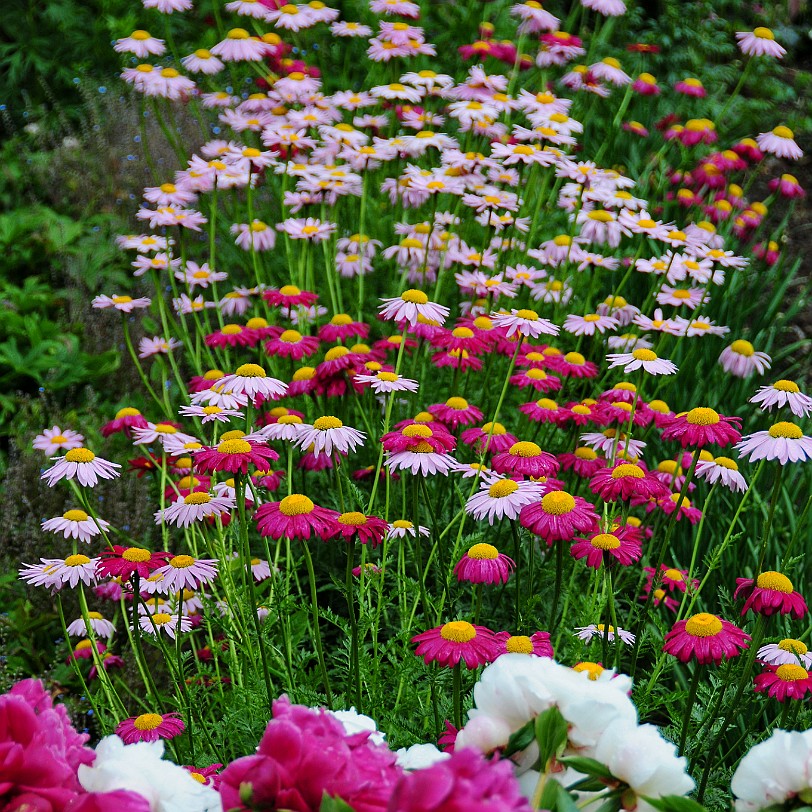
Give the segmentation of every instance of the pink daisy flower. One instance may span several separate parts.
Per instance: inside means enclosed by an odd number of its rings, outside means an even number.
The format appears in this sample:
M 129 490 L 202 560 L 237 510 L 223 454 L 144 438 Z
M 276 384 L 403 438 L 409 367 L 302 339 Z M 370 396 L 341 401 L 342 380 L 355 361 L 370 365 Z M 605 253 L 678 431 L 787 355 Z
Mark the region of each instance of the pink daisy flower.
M 298 443 L 300 448 L 311 450 L 313 453 L 330 455 L 335 451 L 345 455 L 364 445 L 365 434 L 353 428 L 344 425 L 340 419 L 332 416 L 323 416 L 316 419 L 312 425 L 302 424 L 298 429 Z
M 72 430 L 61 430 L 57 425 L 52 428 L 44 430 L 42 434 L 36 436 L 31 446 L 35 449 L 43 451 L 47 456 L 51 457 L 61 450 L 69 450 L 81 447 L 84 440 L 84 436 Z
M 136 547 L 126 547 L 114 544 L 112 550 L 108 549 L 101 552 L 96 571 L 99 578 L 119 578 L 123 582 L 130 581 L 136 573 L 141 579 L 146 580 L 152 572 L 166 565 L 169 557 L 169 553 L 163 552 L 154 553 L 148 550 Z
M 166 51 L 164 41 L 151 36 L 148 31 L 139 29 L 132 32 L 129 36 L 117 40 L 114 44 L 114 50 L 118 53 L 131 53 L 140 59 L 144 59 L 151 55 L 160 56 Z
M 239 366 L 234 374 L 226 376 L 218 381 L 223 390 L 228 390 L 235 395 L 244 395 L 251 399 L 255 398 L 260 395 L 268 399 L 276 399 L 282 397 L 286 393 L 287 385 L 281 381 L 268 376 L 264 368 L 256 364 L 249 363 Z
M 734 492 L 743 492 L 747 490 L 747 484 L 744 478 L 739 472 L 737 463 L 728 457 L 721 456 L 713 458 L 711 461 L 703 460 L 698 461 L 695 471 L 697 477 L 706 481 L 711 484 L 719 482 L 725 487 Z M 682 487 L 675 484 L 674 487 Z
M 607 466 L 607 460 L 598 456 L 597 452 L 588 446 L 581 446 L 576 448 L 574 452 L 559 454 L 558 459 L 561 465 L 564 470 L 573 470 L 576 475 L 583 478 L 590 478 L 598 471 Z
M 611 353 L 607 355 L 607 360 L 611 362 L 608 368 L 623 367 L 623 372 L 627 374 L 640 369 L 652 375 L 671 375 L 677 372 L 677 366 L 668 359 L 660 358 L 650 349 L 636 349 L 631 352 L 625 353 Z
M 455 566 L 454 573 L 460 582 L 465 581 L 476 584 L 487 584 L 491 585 L 507 583 L 511 572 L 515 569 L 515 563 L 512 559 L 498 551 L 496 547 L 486 543 L 479 543 L 472 546 Z
M 265 350 L 270 356 L 289 357 L 298 361 L 304 357 L 314 355 L 319 349 L 319 339 L 313 336 L 304 336 L 296 330 L 290 329 L 284 331 L 277 337 L 265 343 Z
M 478 453 L 489 452 L 501 452 L 506 451 L 518 441 L 517 437 L 507 431 L 503 424 L 496 422 L 488 422 L 479 427 L 466 428 L 460 435 L 462 442 L 473 447 Z
M 177 499 L 172 505 L 154 514 L 156 524 L 166 523 L 186 528 L 193 523 L 212 516 L 217 516 L 231 511 L 235 506 L 235 500 L 228 496 L 213 496 L 203 491 L 195 491 Z
M 181 59 L 182 66 L 188 71 L 192 73 L 201 73 L 205 75 L 214 75 L 224 69 L 225 64 L 207 49 L 201 48 L 186 56 Z
M 665 422 L 662 433 L 662 440 L 677 440 L 684 448 L 688 447 L 699 448 L 709 444 L 715 444 L 723 447 L 740 441 L 741 435 L 737 429 L 741 423 L 741 419 L 737 417 L 726 417 L 709 408 L 699 407 L 693 409 L 686 413 L 680 414 Z
M 512 476 L 518 475 L 530 477 L 547 477 L 555 475 L 560 467 L 558 461 L 553 455 L 543 451 L 536 443 L 524 441 L 515 442 L 506 452 L 496 454 L 491 461 L 491 466 L 495 472 Z
M 749 402 L 758 404 L 762 410 L 771 411 L 774 406 L 780 408 L 788 405 L 792 413 L 799 417 L 809 416 L 812 412 L 812 398 L 801 391 L 797 383 L 787 380 L 780 380 L 770 386 L 762 386 Z
M 336 518 L 336 523 L 333 537 L 340 537 L 347 541 L 356 538 L 363 544 L 370 544 L 373 549 L 381 544 L 388 529 L 388 523 L 379 517 L 369 516 L 357 511 L 352 511 L 339 514 Z
M 553 658 L 554 654 L 549 632 L 538 631 L 529 636 L 513 635 L 506 631 L 495 633 L 494 637 L 501 649 L 500 655 L 517 653 L 543 657 Z
M 100 613 L 96 612 L 88 612 L 88 622 L 86 623 L 84 617 L 78 618 L 70 623 L 66 628 L 69 635 L 83 637 L 88 637 L 87 625 L 89 625 L 94 635 L 101 638 L 108 639 L 114 635 L 115 631 L 115 626 L 111 621 L 104 619 Z
M 56 464 L 44 472 L 40 478 L 45 480 L 51 488 L 59 481 L 63 479 L 77 479 L 82 486 L 89 487 L 94 487 L 100 479 L 113 479 L 121 475 L 116 469 L 122 467 L 117 463 L 113 463 L 98 457 L 88 449 L 80 446 L 71 448 L 63 457 L 52 457 Z
M 40 564 L 24 564 L 24 568 L 19 571 L 20 579 L 34 586 L 46 586 L 56 591 L 67 585 L 74 589 L 80 581 L 88 586 L 93 586 L 97 581 L 96 568 L 99 558 L 90 558 L 82 554 L 74 554 L 64 559 L 40 559 Z
M 593 624 L 583 627 L 576 627 L 576 637 L 587 643 L 596 637 L 600 640 L 606 638 L 608 642 L 614 642 L 618 639 L 626 645 L 633 645 L 635 641 L 635 635 L 629 631 L 610 625 L 607 627 L 602 623 L 597 624 Z
M 195 454 L 195 467 L 202 472 L 227 471 L 225 472 L 247 474 L 250 465 L 260 470 L 267 470 L 269 462 L 279 459 L 279 454 L 275 451 L 260 443 L 244 439 L 240 436 L 223 440 L 216 447 L 204 447 Z
M 124 720 L 117 725 L 115 732 L 126 745 L 144 741 L 151 742 L 173 738 L 184 732 L 185 726 L 179 715 L 175 713 L 165 714 L 147 713 Z
M 403 377 L 393 372 L 383 370 L 378 372 L 373 375 L 355 375 L 353 380 L 360 384 L 369 385 L 376 394 L 388 394 L 392 392 L 405 392 L 403 391 L 416 392 L 419 388 L 419 383 L 415 380 Z
M 528 417 L 531 421 L 538 422 L 546 422 L 558 424 L 565 418 L 563 414 L 566 410 L 561 408 L 555 401 L 548 398 L 541 398 L 539 400 L 519 405 L 519 411 Z
M 260 534 L 275 539 L 285 538 L 292 539 L 309 539 L 312 534 L 324 540 L 335 534 L 335 524 L 339 513 L 317 506 L 304 494 L 291 494 L 280 501 L 262 505 L 257 509 L 255 516 Z
M 575 314 L 571 314 L 566 317 L 563 327 L 564 330 L 578 336 L 587 335 L 591 336 L 598 332 L 602 334 L 608 330 L 610 331 L 616 329 L 619 325 L 619 321 L 611 316 L 595 314 L 587 314 L 583 316 Z
M 463 398 L 454 396 L 450 398 L 444 403 L 433 404 L 428 407 L 428 411 L 452 430 L 460 426 L 468 426 L 483 419 L 483 412 Z
M 155 574 L 161 576 L 160 587 L 160 593 L 171 594 L 183 589 L 197 590 L 203 585 L 211 583 L 217 577 L 217 559 L 198 559 L 188 555 L 177 555 L 170 558 L 168 563 L 156 571 Z
M 621 0 L 581 0 L 581 4 L 586 8 L 593 10 L 605 16 L 622 16 L 626 11 L 625 1 Z
M 736 32 L 735 36 L 742 53 L 749 56 L 768 56 L 780 59 L 786 54 L 786 50 L 776 42 L 773 32 L 769 28 L 763 27 L 757 27 L 751 32 Z
M 387 452 L 386 467 L 390 472 L 408 470 L 414 475 L 418 474 L 425 476 L 440 474 L 446 476 L 455 468 L 456 462 L 449 454 L 435 451 L 429 443 L 422 441 L 408 450 L 396 452 Z
M 590 482 L 590 490 L 607 502 L 611 502 L 621 500 L 625 501 L 636 497 L 640 499 L 662 499 L 669 495 L 669 491 L 667 487 L 641 465 L 623 461 L 610 468 L 606 468 L 596 471 Z
M 760 133 L 756 139 L 758 147 L 765 153 L 776 155 L 778 157 L 793 160 L 797 160 L 803 157 L 803 152 L 794 139 L 794 134 L 792 130 L 784 126 L 778 126 L 768 133 Z
M 495 519 L 507 518 L 513 520 L 518 517 L 522 508 L 537 501 L 541 497 L 542 487 L 538 482 L 520 481 L 509 479 L 495 479 L 482 482 L 478 493 L 471 496 L 466 503 L 466 511 L 479 521 L 487 517 L 489 524 L 493 525 Z
M 410 289 L 402 293 L 400 297 L 389 299 L 382 299 L 383 304 L 379 308 L 382 319 L 398 322 L 407 322 L 413 329 L 417 325 L 419 316 L 441 325 L 449 315 L 449 308 L 444 306 L 429 302 L 428 296 L 421 290 Z
M 41 526 L 43 530 L 54 533 L 61 533 L 65 539 L 72 538 L 87 543 L 93 538 L 103 532 L 109 530 L 110 526 L 105 520 L 98 518 L 91 518 L 85 511 L 78 509 L 70 509 L 60 517 L 55 517 L 44 521 Z
M 665 637 L 663 651 L 676 657 L 682 662 L 694 660 L 703 665 L 712 663 L 718 665 L 722 659 L 738 656 L 742 650 L 747 648 L 750 636 L 730 622 L 708 613 L 699 613 L 676 623 L 670 632 Z
M 769 181 L 768 186 L 769 191 L 776 192 L 781 196 L 788 199 L 801 198 L 805 197 L 806 193 L 799 183 L 796 177 L 786 173 Z
M 228 31 L 226 38 L 211 47 L 210 52 L 224 62 L 249 61 L 260 61 L 266 57 L 267 48 L 265 43 L 258 39 L 252 37 L 245 29 L 235 28 Z
M 599 518 L 593 506 L 581 497 L 573 496 L 565 491 L 553 491 L 544 495 L 540 502 L 524 507 L 520 515 L 520 523 L 534 534 L 544 538 L 550 547 L 554 541 L 570 541 L 579 533 L 590 533 L 598 530 Z
M 346 314 L 335 314 L 328 323 L 323 325 L 319 328 L 318 335 L 319 339 L 326 342 L 346 341 L 353 337 L 357 337 L 362 340 L 368 338 L 370 326 L 362 322 L 353 321 L 352 317 Z
M 443 667 L 452 667 L 463 661 L 467 669 L 474 669 L 494 660 L 498 655 L 499 648 L 495 640 L 493 632 L 484 627 L 474 625 L 464 621 L 453 621 L 417 635 L 411 640 L 418 644 L 415 654 L 423 657 L 426 664 L 436 662 Z
M 537 338 L 542 335 L 556 335 L 560 332 L 558 326 L 546 319 L 540 318 L 536 311 L 528 309 L 514 309 L 509 313 L 496 313 L 491 318 L 494 327 L 506 329 L 505 335 L 508 339 L 517 334 L 526 337 Z
M 795 619 L 800 619 L 805 616 L 808 610 L 805 600 L 799 593 L 795 592 L 792 582 L 783 574 L 773 571 L 767 571 L 759 574 L 756 579 L 738 578 L 734 598 L 745 597 L 745 601 L 741 613 L 743 617 L 751 608 L 754 613 L 769 616 L 775 614 L 790 614 Z
M 745 436 L 734 446 L 739 451 L 739 456 L 752 462 L 759 460 L 777 460 L 783 465 L 792 462 L 804 462 L 812 458 L 812 437 L 805 436 L 800 427 L 790 422 L 782 421 L 775 424 L 767 431 L 761 431 Z
M 101 429 L 101 433 L 103 437 L 107 437 L 114 433 L 123 432 L 129 436 L 131 428 L 146 428 L 148 424 L 147 420 L 143 417 L 139 410 L 131 407 L 124 407 L 117 412 L 114 419 L 103 425 Z
M 303 291 L 293 285 L 285 285 L 277 290 L 273 289 L 267 290 L 262 293 L 263 298 L 272 306 L 289 309 L 294 307 L 303 306 L 307 307 L 314 304 L 318 299 L 318 294 L 307 291 Z
M 724 370 L 735 377 L 747 378 L 756 373 L 763 374 L 771 367 L 771 357 L 764 352 L 757 352 L 749 341 L 738 339 L 723 350 L 718 360 Z
M 317 243 L 330 239 L 336 228 L 336 224 L 309 217 L 300 219 L 291 218 L 277 224 L 277 229 L 288 235 L 292 240 L 304 240 Z
M 513 375 L 510 379 L 510 383 L 519 388 L 531 387 L 537 391 L 544 393 L 558 391 L 561 387 L 561 382 L 559 378 L 547 374 L 543 369 L 537 368 L 532 368 Z
M 769 666 L 764 673 L 757 675 L 754 679 L 754 690 L 758 693 L 764 693 L 780 702 L 790 699 L 801 700 L 812 690 L 812 677 L 804 667 L 796 664 L 784 664 L 773 668 Z
M 638 561 L 643 552 L 638 540 L 624 528 L 620 528 L 612 533 L 599 533 L 591 535 L 589 539 L 576 538 L 570 549 L 571 555 L 576 559 L 586 558 L 587 565 L 596 569 L 609 564 L 613 558 L 622 566 L 628 566 Z
M 124 313 L 131 313 L 133 310 L 147 308 L 151 304 L 151 300 L 145 297 L 133 298 L 129 296 L 119 295 L 108 296 L 104 295 L 95 296 L 91 303 L 95 309 L 100 309 L 113 308 Z
M 812 657 L 805 643 L 800 640 L 787 638 L 775 643 L 767 644 L 758 649 L 757 656 L 758 660 L 772 666 L 776 666 L 788 664 L 801 665 L 807 669 L 812 668 Z

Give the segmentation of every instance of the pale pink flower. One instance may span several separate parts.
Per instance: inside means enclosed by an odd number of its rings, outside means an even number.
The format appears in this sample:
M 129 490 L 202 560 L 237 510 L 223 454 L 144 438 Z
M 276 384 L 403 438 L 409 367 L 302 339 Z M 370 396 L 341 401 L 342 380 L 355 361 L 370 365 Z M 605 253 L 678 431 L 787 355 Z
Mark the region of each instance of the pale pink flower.
M 234 28 L 229 31 L 226 38 L 215 45 L 210 49 L 211 53 L 226 62 L 245 61 L 260 61 L 266 57 L 266 44 L 260 40 L 252 38 L 246 30 L 241 28 Z
M 799 387 L 794 381 L 780 380 L 769 386 L 760 387 L 755 396 L 751 397 L 750 402 L 758 404 L 762 410 L 771 411 L 774 406 L 780 408 L 788 406 L 793 414 L 799 417 L 805 417 L 812 414 L 812 398 L 800 391 Z
M 266 19 L 278 28 L 295 32 L 311 27 L 319 22 L 319 16 L 306 4 L 298 5 L 288 3 L 276 9 L 267 9 Z
M 116 469 L 122 467 L 117 463 L 113 463 L 96 456 L 92 451 L 83 447 L 73 447 L 62 457 L 52 457 L 56 464 L 44 472 L 40 478 L 45 480 L 50 488 L 62 479 L 77 479 L 82 486 L 89 487 L 94 487 L 100 479 L 113 479 L 121 475 Z
M 179 497 L 175 502 L 165 509 L 157 511 L 154 515 L 156 524 L 166 523 L 186 528 L 193 523 L 211 516 L 217 516 L 231 511 L 236 504 L 233 498 L 229 496 L 213 496 L 203 491 L 194 491 L 185 497 Z
M 668 359 L 660 358 L 652 350 L 639 348 L 627 353 L 610 353 L 606 359 L 611 362 L 609 368 L 622 367 L 625 374 L 641 369 L 652 375 L 671 375 L 677 372 L 677 366 Z
M 420 474 L 424 476 L 439 474 L 447 476 L 449 472 L 454 470 L 457 463 L 449 454 L 431 451 L 413 450 L 391 453 L 387 453 L 386 467 L 391 471 L 409 470 L 412 475 Z
M 623 0 L 581 0 L 582 6 L 597 12 L 605 16 L 620 16 L 626 13 L 626 7 Z
M 80 617 L 70 623 L 66 628 L 68 634 L 72 636 L 87 637 L 88 633 L 88 624 L 95 636 L 109 640 L 115 634 L 115 625 L 110 621 L 103 618 L 99 612 L 88 612 L 87 619 L 87 623 L 84 617 Z
M 529 481 L 518 481 L 509 478 L 487 477 L 480 484 L 480 490 L 468 499 L 465 507 L 466 511 L 476 519 L 481 520 L 487 517 L 489 524 L 493 525 L 495 519 L 501 519 L 505 517 L 514 520 L 518 517 L 523 507 L 540 500 L 543 494 L 543 488 L 540 483 Z
M 376 394 L 387 394 L 393 392 L 401 392 L 406 391 L 413 392 L 417 392 L 419 387 L 418 381 L 406 378 L 392 372 L 382 371 L 372 375 L 356 375 L 353 380 L 360 384 L 368 384 Z
M 735 492 L 744 492 L 747 488 L 747 483 L 739 472 L 737 463 L 730 458 L 721 456 L 710 460 L 701 460 L 696 463 L 696 476 L 712 484 L 719 482 L 725 487 Z
M 540 317 L 535 311 L 527 309 L 514 309 L 509 313 L 496 313 L 491 317 L 494 327 L 505 328 L 505 337 L 510 338 L 514 335 L 519 334 L 525 337 L 537 338 L 542 335 L 556 335 L 560 332 L 558 326 L 546 319 Z
M 724 370 L 735 377 L 744 378 L 751 377 L 754 373 L 763 374 L 771 367 L 771 357 L 765 353 L 756 351 L 749 341 L 738 339 L 723 350 L 717 360 Z
M 119 53 L 131 53 L 140 59 L 143 59 L 150 55 L 161 56 L 166 51 L 164 41 L 151 36 L 148 31 L 138 29 L 134 31 L 127 37 L 119 39 L 114 43 L 114 50 Z
M 229 423 L 232 417 L 243 418 L 243 413 L 238 410 L 221 408 L 221 407 L 213 405 L 202 406 L 198 405 L 182 406 L 179 410 L 179 415 L 200 418 L 202 424 L 213 422 Z
M 804 462 L 812 458 L 812 437 L 805 436 L 799 426 L 793 423 L 783 421 L 775 424 L 767 431 L 760 431 L 744 437 L 735 446 L 739 453 L 740 457 L 745 458 L 752 462 L 760 460 L 778 460 L 783 466 L 789 462 Z
M 188 434 L 181 431 L 175 426 L 170 423 L 153 423 L 148 421 L 146 427 L 133 427 L 131 431 L 134 445 L 148 445 L 156 442 L 165 447 L 164 443 L 167 438 L 171 437 L 182 443 L 196 442 L 196 438 Z
M 52 456 L 61 450 L 69 450 L 81 447 L 84 440 L 84 436 L 72 430 L 62 430 L 56 425 L 49 429 L 45 429 L 42 434 L 36 436 L 32 443 L 34 449 L 43 451 L 48 456 Z
M 94 297 L 91 303 L 94 308 L 99 309 L 114 308 L 124 313 L 130 313 L 135 309 L 148 308 L 152 301 L 147 297 L 134 298 L 124 295 L 114 295 L 112 296 L 102 295 Z
M 420 14 L 420 6 L 416 3 L 409 0 L 370 0 L 369 6 L 371 11 L 376 14 L 393 15 L 408 17 L 417 19 Z
M 177 11 L 181 12 L 190 10 L 192 6 L 191 0 L 142 0 L 143 7 L 146 9 L 154 8 L 161 13 L 167 14 L 171 14 Z
M 619 321 L 609 316 L 604 316 L 597 314 L 588 314 L 584 316 L 571 314 L 566 317 L 563 327 L 564 330 L 577 336 L 586 335 L 593 335 L 597 332 L 602 334 L 608 330 L 615 330 L 619 325 Z
M 540 2 L 525 2 L 515 4 L 510 9 L 510 13 L 519 17 L 522 21 L 518 30 L 520 34 L 531 33 L 535 33 L 541 31 L 557 31 L 561 21 L 543 8 Z
M 276 239 L 275 231 L 261 220 L 255 219 L 250 223 L 233 224 L 230 229 L 232 234 L 237 234 L 235 242 L 242 250 L 266 251 L 271 250 L 275 247 Z
M 206 75 L 213 75 L 223 70 L 225 66 L 223 61 L 220 60 L 207 49 L 197 49 L 193 53 L 182 58 L 181 63 L 185 69 L 193 73 L 200 73 Z
M 212 272 L 206 262 L 200 265 L 190 260 L 186 262 L 184 270 L 175 272 L 175 277 L 180 280 L 185 281 L 192 291 L 196 286 L 207 290 L 210 284 L 224 281 L 228 278 L 228 274 L 224 271 Z
M 149 614 L 143 614 L 139 619 L 139 625 L 141 630 L 149 634 L 156 636 L 162 632 L 166 633 L 169 638 L 175 640 L 178 629 L 178 613 L 171 614 L 167 611 L 156 612 Z M 186 633 L 192 629 L 192 621 L 189 617 L 181 615 L 180 620 L 180 633 Z
M 47 586 L 57 591 L 63 586 L 68 585 L 73 589 L 81 582 L 88 586 L 94 585 L 97 579 L 96 570 L 99 559 L 86 556 L 82 554 L 74 554 L 64 559 L 40 559 L 41 563 L 32 565 L 24 564 L 24 568 L 19 571 L 20 578 L 33 586 Z
M 631 81 L 631 77 L 623 71 L 619 61 L 612 57 L 606 57 L 601 61 L 589 66 L 589 72 L 595 77 L 609 82 L 617 86 L 628 85 Z
M 244 395 L 252 399 L 260 395 L 270 399 L 276 399 L 284 396 L 287 390 L 287 384 L 277 379 L 268 376 L 263 367 L 251 363 L 241 365 L 234 374 L 225 376 L 218 383 L 221 391 L 227 391 L 237 396 Z
M 803 152 L 794 139 L 794 134 L 792 130 L 785 126 L 778 126 L 768 133 L 760 133 L 757 137 L 756 141 L 758 146 L 763 152 L 775 155 L 779 157 L 793 160 L 797 160 L 803 157 Z
M 369 26 L 355 22 L 338 21 L 331 24 L 330 29 L 331 33 L 335 36 L 342 37 L 355 37 L 364 38 L 368 37 L 372 34 L 372 30 Z
M 606 637 L 609 642 L 614 642 L 618 639 L 627 645 L 633 645 L 635 641 L 635 634 L 620 628 L 611 626 L 606 627 L 603 623 L 580 627 L 576 627 L 577 634 L 575 636 L 587 643 L 596 637 L 599 641 Z M 584 4 L 586 0 L 581 0 Z
M 336 224 L 309 217 L 298 219 L 291 218 L 285 220 L 277 225 L 277 229 L 287 234 L 292 239 L 309 240 L 315 242 L 321 242 L 330 238 L 336 228 Z
M 696 309 L 703 301 L 707 301 L 708 297 L 704 288 L 690 287 L 692 288 L 675 288 L 668 285 L 664 284 L 658 293 L 656 299 L 657 303 L 662 305 L 685 306 L 692 310 Z
M 768 56 L 780 59 L 786 54 L 786 50 L 776 42 L 773 32 L 769 28 L 763 27 L 757 27 L 751 32 L 735 32 L 736 39 L 741 50 L 745 55 L 752 56 Z
M 267 7 L 258 0 L 233 0 L 225 4 L 225 9 L 242 16 L 247 16 L 261 20 L 265 20 L 267 12 Z
M 442 325 L 450 312 L 449 308 L 429 301 L 427 296 L 423 291 L 412 289 L 406 291 L 396 298 L 388 299 L 382 299 L 383 304 L 378 308 L 382 317 L 386 320 L 398 322 L 407 322 L 413 329 L 418 323 L 418 315 L 427 320 Z
M 217 577 L 217 559 L 197 559 L 188 555 L 177 555 L 172 557 L 167 565 L 156 570 L 155 574 L 162 576 L 159 591 L 164 594 L 172 594 L 182 589 L 198 590 L 204 584 L 210 583 Z
M 138 358 L 145 359 L 157 355 L 166 354 L 179 348 L 182 346 L 181 342 L 174 338 L 166 339 L 162 337 L 156 336 L 152 338 L 142 337 L 139 342 L 139 348 Z
M 71 538 L 76 539 L 85 543 L 89 543 L 91 539 L 110 528 L 109 523 L 102 519 L 90 517 L 85 511 L 78 509 L 71 509 L 61 516 L 45 520 L 41 526 L 44 531 L 60 534 L 66 539 Z
M 334 451 L 345 455 L 364 445 L 365 434 L 349 426 L 345 426 L 341 420 L 332 416 L 324 416 L 317 418 L 312 424 L 302 424 L 297 426 L 297 442 L 300 448 L 308 450 L 317 455 L 323 453 L 331 456 Z

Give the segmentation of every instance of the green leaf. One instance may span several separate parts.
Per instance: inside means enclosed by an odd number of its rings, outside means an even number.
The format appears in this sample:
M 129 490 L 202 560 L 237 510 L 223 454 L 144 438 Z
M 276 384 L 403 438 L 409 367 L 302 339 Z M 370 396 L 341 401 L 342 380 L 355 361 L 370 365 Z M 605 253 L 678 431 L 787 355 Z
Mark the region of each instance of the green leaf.
M 319 809 L 319 812 L 353 812 L 353 809 L 344 801 L 338 797 L 330 797 L 325 790 Z
M 511 735 L 503 754 L 506 757 L 525 750 L 535 739 L 535 732 L 533 720 L 531 720 L 518 730 Z
M 651 805 L 662 812 L 705 812 L 706 808 L 701 804 L 688 797 L 671 795 L 658 798 L 643 798 Z
M 578 772 L 582 773 L 591 777 L 606 781 L 616 781 L 615 776 L 610 772 L 606 766 L 594 759 L 583 757 L 574 756 L 558 759 L 561 763 L 572 768 Z
M 535 737 L 539 747 L 539 761 L 543 770 L 551 759 L 561 752 L 566 744 L 568 727 L 567 723 L 557 707 L 552 707 L 538 716 L 535 721 Z

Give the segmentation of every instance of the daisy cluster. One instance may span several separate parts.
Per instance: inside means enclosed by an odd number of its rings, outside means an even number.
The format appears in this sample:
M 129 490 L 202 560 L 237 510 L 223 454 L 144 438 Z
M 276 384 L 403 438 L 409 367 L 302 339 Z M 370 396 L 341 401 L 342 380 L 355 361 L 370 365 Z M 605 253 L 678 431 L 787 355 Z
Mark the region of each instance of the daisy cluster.
M 736 303 L 757 275 L 777 274 L 784 262 L 768 218 L 772 205 L 804 195 L 788 173 L 770 182 L 767 201 L 750 200 L 745 190 L 765 160 L 795 161 L 803 155 L 787 126 L 731 143 L 709 118 L 655 118 L 659 95 L 698 111 L 709 91 L 693 76 L 665 89 L 650 72 L 632 77 L 612 53 L 610 18 L 625 13 L 623 0 L 583 0 L 577 11 L 595 24 L 588 46 L 535 0 L 509 6 L 516 42 L 499 41 L 488 23 L 454 55 L 438 54 L 422 24 L 427 4 L 372 0 L 356 22 L 324 4 L 239 0 L 218 7 L 217 43 L 186 53 L 140 29 L 114 45 L 134 58 L 121 77 L 154 111 L 199 118 L 209 138 L 196 145 L 173 142 L 180 163 L 145 189 L 136 217 L 144 231 L 119 238 L 142 296 L 100 292 L 92 306 L 120 313 L 125 343 L 144 390 L 99 429 L 106 442 L 129 457 L 127 476 L 151 477 L 156 539 L 137 541 L 98 514 L 91 489 L 121 475 L 121 465 L 96 455 L 77 432 L 54 426 L 33 441 L 53 462 L 41 475 L 49 486 L 66 483 L 74 501 L 41 525 L 73 547 L 71 555 L 23 565 L 21 578 L 56 593 L 77 588 L 81 613 L 64 631 L 80 640 L 70 660 L 90 660 L 115 731 L 126 744 L 179 737 L 196 721 L 183 673 L 166 664 L 176 695 L 162 696 L 144 665 L 141 638 L 160 649 L 192 649 L 200 672 L 191 682 L 227 696 L 251 679 L 264 686 L 273 718 L 257 753 L 234 762 L 221 777 L 224 808 L 318 808 L 324 791 L 345 798 L 377 782 L 378 799 L 361 798 L 359 809 L 463 808 L 486 796 L 516 810 L 538 805 L 549 774 L 560 768 L 511 738 L 553 708 L 570 727 L 557 757 L 578 756 L 604 765 L 613 783 L 609 801 L 649 808 L 646 798 L 687 794 L 694 786 L 683 757 L 702 669 L 725 662 L 738 701 L 749 690 L 784 703 L 812 692 L 812 655 L 787 629 L 809 612 L 771 541 L 780 488 L 812 454 L 803 423 L 812 414 L 812 400 L 793 379 L 764 378 L 774 360 L 743 336 Z M 329 708 L 337 695 L 363 706 L 365 651 L 378 664 L 386 645 L 439 669 L 428 692 L 438 738 L 443 668 L 451 670 L 444 749 L 455 754 L 430 765 L 421 783 L 396 771 L 392 754 L 367 754 L 368 739 L 338 736 L 334 718 L 272 698 L 297 690 L 290 622 L 279 606 L 291 595 L 307 610 L 314 657 L 309 669 Z M 623 668 L 651 689 L 668 664 L 683 677 L 688 663 L 693 681 L 677 749 L 638 717 Z M 707 581 L 724 559 L 746 500 L 769 478 L 775 483 L 755 556 L 739 556 L 730 598 L 740 625 L 722 616 Z M 371 68 L 366 81 L 343 87 L 308 61 L 300 42 L 327 36 Z M 705 726 L 724 700 L 724 689 L 691 744 L 701 797 L 732 718 Z M 107 670 L 122 664 L 125 651 L 137 660 L 153 710 L 131 717 Z M 325 590 L 343 588 L 348 669 L 331 656 L 333 639 L 319 604 Z M 784 56 L 768 28 L 736 35 L 747 62 Z M 601 164 L 604 156 L 640 147 L 655 154 L 639 177 Z M 289 741 L 325 737 L 319 761 L 297 761 L 299 749 L 280 753 L 271 728 Z M 132 649 L 115 639 L 117 625 L 87 605 L 86 593 L 122 611 Z M 587 110 L 602 104 L 603 140 L 592 155 Z M 143 0 L 165 16 L 190 11 L 191 0 Z M 488 771 L 466 747 L 512 755 Z M 138 314 L 163 332 L 133 341 L 129 332 Z M 752 416 L 753 431 L 723 408 L 725 393 Z M 737 506 L 732 522 L 707 508 L 714 496 Z M 561 788 L 588 781 L 579 768 L 566 766 Z M 650 751 L 651 775 L 636 773 L 636 752 Z M 713 381 L 694 402 L 691 382 L 699 373 Z M 476 672 L 483 666 L 466 724 L 462 712 Z M 436 781 L 435 807 L 420 793 Z M 625 115 L 632 108 L 657 132 Z M 391 640 L 381 619 L 400 625 Z

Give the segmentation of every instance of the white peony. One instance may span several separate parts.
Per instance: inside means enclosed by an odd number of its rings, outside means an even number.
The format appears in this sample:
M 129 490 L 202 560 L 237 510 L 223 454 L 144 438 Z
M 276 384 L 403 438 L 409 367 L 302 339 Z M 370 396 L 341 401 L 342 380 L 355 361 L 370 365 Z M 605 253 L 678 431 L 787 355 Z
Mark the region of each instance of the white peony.
M 402 769 L 410 771 L 428 768 L 434 764 L 447 759 L 451 757 L 450 753 L 444 752 L 440 750 L 433 744 L 428 743 L 424 744 L 415 744 L 408 748 L 402 748 L 397 751 L 397 763 Z
M 377 730 L 377 723 L 371 717 L 361 714 L 356 711 L 355 707 L 352 707 L 348 710 L 326 712 L 335 717 L 343 725 L 345 732 L 349 735 L 354 735 L 363 732 L 370 732 L 369 741 L 375 744 L 381 744 L 385 743 L 385 734 Z
M 731 788 L 736 798 L 735 807 L 738 812 L 754 812 L 777 804 L 781 804 L 803 792 L 812 790 L 812 730 L 801 732 L 791 732 L 776 730 L 767 740 L 753 747 L 743 758 L 733 776 Z
M 116 735 L 103 738 L 96 748 L 96 758 L 92 766 L 79 765 L 78 777 L 81 784 L 88 792 L 102 793 L 117 790 L 129 790 L 142 796 L 149 801 L 151 812 L 223 812 L 219 793 L 195 780 L 189 772 L 171 762 L 163 760 L 164 745 L 162 741 L 138 743 L 127 745 Z
M 593 754 L 595 759 L 605 765 L 616 778 L 628 784 L 635 795 L 656 798 L 668 795 L 685 795 L 694 788 L 694 781 L 686 772 L 687 763 L 685 758 L 677 756 L 677 747 L 663 738 L 657 727 L 649 724 L 640 725 L 624 720 L 616 720 L 607 727 L 596 743 Z M 635 812 L 655 812 L 654 807 L 642 800 L 638 800 Z

